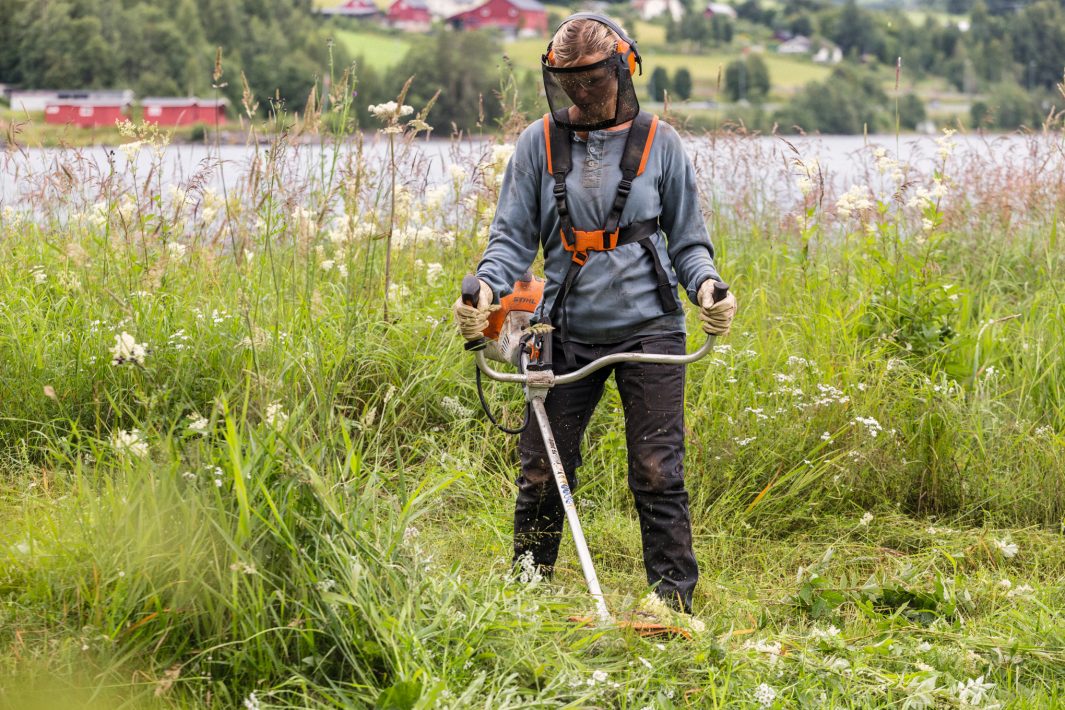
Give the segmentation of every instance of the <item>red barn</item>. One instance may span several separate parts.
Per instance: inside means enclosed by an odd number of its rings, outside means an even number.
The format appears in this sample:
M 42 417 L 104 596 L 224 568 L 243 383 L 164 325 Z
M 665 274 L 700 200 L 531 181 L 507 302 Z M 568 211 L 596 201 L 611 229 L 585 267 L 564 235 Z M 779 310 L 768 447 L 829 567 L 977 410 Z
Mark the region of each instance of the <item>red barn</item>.
M 193 97 L 183 98 L 166 98 L 155 97 L 143 99 L 143 121 L 169 126 L 189 125 L 199 123 L 213 124 L 217 121 L 220 124 L 225 122 L 225 99 L 201 99 Z
M 376 17 L 381 13 L 372 0 L 348 0 L 341 5 L 319 9 L 319 13 L 323 15 L 349 17 L 360 19 L 368 19 Z
M 72 124 L 78 127 L 113 126 L 115 122 L 124 118 L 129 104 L 121 100 L 82 100 L 76 99 L 64 100 L 60 99 L 48 103 L 45 108 L 45 117 L 46 123 L 59 124 Z
M 536 0 L 488 0 L 482 4 L 451 16 L 448 20 L 450 24 L 459 29 L 497 28 L 511 34 L 523 36 L 541 36 L 546 34 L 548 29 L 546 8 Z
M 423 0 L 396 0 L 389 7 L 387 13 L 387 23 L 394 27 L 408 31 L 426 31 L 431 28 L 432 16 L 427 3 Z
M 198 99 L 197 104 L 198 114 L 198 122 L 213 125 L 217 122 L 219 124 L 224 124 L 226 121 L 225 111 L 227 100 L 222 98 L 218 99 Z

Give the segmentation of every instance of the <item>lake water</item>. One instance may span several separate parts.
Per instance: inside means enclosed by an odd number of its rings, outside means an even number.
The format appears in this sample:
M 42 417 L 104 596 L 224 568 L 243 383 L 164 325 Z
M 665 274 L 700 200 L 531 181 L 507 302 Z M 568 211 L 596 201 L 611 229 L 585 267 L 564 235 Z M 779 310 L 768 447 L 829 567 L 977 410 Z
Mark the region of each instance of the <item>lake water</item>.
M 873 185 L 878 178 L 873 150 L 878 145 L 910 168 L 907 178 L 928 179 L 939 161 L 937 140 L 934 136 L 875 136 L 688 138 L 688 152 L 700 173 L 703 189 L 713 191 L 715 201 L 727 201 L 739 190 L 764 192 L 763 198 L 772 202 L 795 196 L 796 157 L 806 161 L 817 160 L 831 195 L 856 182 Z M 71 176 L 66 184 L 77 186 L 99 181 L 113 170 L 127 172 L 132 164 L 140 176 L 148 175 L 153 166 L 153 155 L 144 149 L 131 162 L 120 148 L 95 147 L 80 149 L 28 149 L 0 154 L 0 205 L 16 205 L 63 172 Z M 267 146 L 209 146 L 189 144 L 166 147 L 158 164 L 161 172 L 152 176 L 164 186 L 196 181 L 220 191 L 223 181 L 231 187 L 247 172 L 255 156 L 265 156 Z M 985 136 L 956 134 L 952 139 L 956 146 L 951 160 L 953 165 L 994 165 L 1038 160 L 1042 169 L 1065 170 L 1063 136 Z M 473 158 L 491 153 L 491 141 L 474 139 L 460 143 L 441 139 L 414 142 L 403 162 L 402 179 L 421 186 L 453 180 L 448 167 L 457 161 L 468 166 Z M 307 143 L 288 149 L 285 160 L 285 180 L 297 181 L 318 176 L 334 157 L 335 147 Z M 367 137 L 364 149 L 369 165 L 384 169 L 387 162 L 387 144 L 379 133 Z M 353 143 L 339 146 L 342 159 L 357 149 Z

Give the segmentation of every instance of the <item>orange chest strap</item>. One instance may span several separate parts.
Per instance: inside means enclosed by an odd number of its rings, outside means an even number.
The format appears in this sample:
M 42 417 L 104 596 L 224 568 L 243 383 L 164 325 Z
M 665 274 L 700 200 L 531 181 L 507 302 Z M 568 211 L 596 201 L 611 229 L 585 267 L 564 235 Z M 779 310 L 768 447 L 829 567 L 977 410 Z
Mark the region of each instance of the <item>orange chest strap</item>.
M 583 265 L 590 251 L 609 251 L 624 243 L 630 243 L 646 236 L 649 225 L 643 222 L 629 227 L 639 227 L 640 237 L 635 237 L 636 232 L 618 227 L 634 179 L 645 171 L 658 124 L 658 117 L 641 111 L 634 120 L 627 137 L 620 165 L 622 175 L 615 198 L 602 229 L 580 230 L 573 227 L 567 202 L 566 178 L 572 169 L 570 134 L 554 125 L 551 114 L 544 114 L 543 123 L 548 171 L 555 180 L 553 192 L 560 221 L 560 237 L 564 250 L 571 252 L 573 261 Z M 657 219 L 653 227 L 657 230 Z

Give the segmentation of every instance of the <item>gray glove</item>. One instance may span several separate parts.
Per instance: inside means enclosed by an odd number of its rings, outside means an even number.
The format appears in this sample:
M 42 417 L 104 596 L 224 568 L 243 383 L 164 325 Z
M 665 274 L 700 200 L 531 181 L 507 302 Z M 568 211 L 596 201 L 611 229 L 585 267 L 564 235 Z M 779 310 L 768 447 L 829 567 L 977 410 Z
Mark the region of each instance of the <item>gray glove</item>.
M 488 284 L 482 280 L 478 279 L 480 286 L 476 307 L 466 305 L 461 297 L 455 301 L 452 308 L 455 322 L 463 338 L 470 342 L 482 336 L 484 331 L 487 326 L 490 313 L 498 309 L 499 305 L 492 305 L 493 293 Z

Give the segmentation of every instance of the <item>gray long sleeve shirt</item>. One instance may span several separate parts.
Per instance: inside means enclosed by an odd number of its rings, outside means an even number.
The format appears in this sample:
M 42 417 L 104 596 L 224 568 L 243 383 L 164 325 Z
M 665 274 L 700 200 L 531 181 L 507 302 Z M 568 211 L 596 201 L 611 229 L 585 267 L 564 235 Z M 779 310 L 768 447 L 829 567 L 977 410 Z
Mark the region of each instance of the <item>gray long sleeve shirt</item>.
M 541 244 L 544 251 L 546 284 L 543 300 L 536 314 L 539 319 L 550 312 L 571 262 L 571 253 L 564 250 L 560 237 L 560 223 L 553 194 L 554 179 L 546 170 L 546 150 L 542 119 L 523 130 L 505 172 L 496 212 L 489 233 L 489 242 L 476 271 L 499 298 L 512 292 L 514 281 L 531 266 Z M 619 223 L 623 226 L 658 217 L 661 229 L 651 237 L 675 290 L 679 281 L 695 304 L 698 288 L 708 278 L 719 279 L 713 261 L 713 247 L 700 209 L 694 170 L 675 129 L 660 120 L 644 173 L 635 179 Z M 639 335 L 684 332 L 684 310 L 665 313 L 659 299 L 652 257 L 637 243 L 620 245 L 611 251 L 590 252 L 565 302 L 569 339 L 590 344 L 614 343 Z M 587 141 L 571 138 L 572 169 L 567 179 L 568 205 L 575 230 L 601 230 L 621 180 L 620 160 L 629 130 L 589 132 Z

